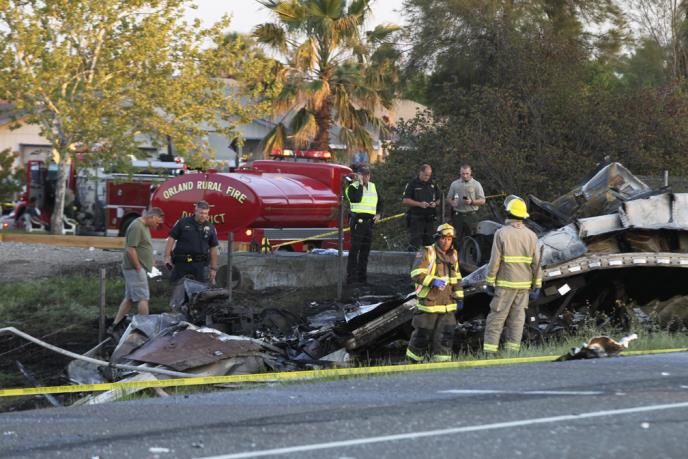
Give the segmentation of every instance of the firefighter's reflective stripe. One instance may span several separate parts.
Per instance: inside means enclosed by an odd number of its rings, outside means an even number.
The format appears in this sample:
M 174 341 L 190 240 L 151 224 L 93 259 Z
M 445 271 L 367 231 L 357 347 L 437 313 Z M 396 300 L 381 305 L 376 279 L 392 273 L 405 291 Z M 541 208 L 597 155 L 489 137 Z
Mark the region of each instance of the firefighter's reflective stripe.
M 413 277 L 414 277 L 420 274 L 427 274 L 428 271 L 427 268 L 419 268 L 412 271 L 411 271 L 410 275 Z
M 529 281 L 514 281 L 496 280 L 495 277 L 486 277 L 486 283 L 487 285 L 500 287 L 514 289 L 521 289 L 540 288 L 542 284 L 542 279 L 537 279 L 533 282 Z
M 433 279 L 436 267 L 435 260 L 436 262 L 436 254 L 433 246 L 427 246 L 428 251 L 429 255 L 429 263 L 427 269 L 420 268 L 412 272 L 418 271 L 421 275 L 424 271 L 426 275 L 421 284 L 416 284 L 416 288 L 415 290 L 418 298 L 422 298 L 426 297 L 430 290 L 429 285 Z
M 417 303 L 416 308 L 420 311 L 431 313 L 438 313 L 455 312 L 457 308 L 456 304 L 454 303 L 447 305 L 434 305 L 430 306 Z
M 464 298 L 464 294 L 463 290 L 459 290 L 461 291 L 457 291 L 453 292 L 452 296 L 457 299 L 462 299 Z
M 418 355 L 414 353 L 409 349 L 407 347 L 406 356 L 410 359 L 419 362 L 423 360 L 423 357 Z
M 505 263 L 525 263 L 529 264 L 533 262 L 533 257 L 525 256 L 503 256 L 502 259 Z
M 521 350 L 520 349 L 520 343 L 510 342 L 506 342 L 504 347 L 505 347 L 506 350 L 517 351 Z
M 452 285 L 458 284 L 459 282 L 462 278 L 460 274 L 458 276 L 454 277 L 449 277 L 449 284 Z
M 434 355 L 431 357 L 431 361 L 434 362 L 446 362 L 451 360 L 451 355 Z
M 498 350 L 498 345 L 486 343 L 484 343 L 483 347 L 483 351 L 485 352 L 492 353 L 496 353 Z
M 351 212 L 354 213 L 370 214 L 375 215 L 377 206 L 378 198 L 376 190 L 375 183 L 369 182 L 367 187 L 363 187 L 363 193 L 361 201 L 357 203 L 351 203 L 350 206 Z
M 532 285 L 532 281 L 514 281 L 496 280 L 496 286 L 505 288 L 514 289 L 530 289 Z
M 261 241 L 261 245 L 260 252 L 263 253 L 269 253 L 272 251 L 269 239 L 267 237 L 263 237 Z

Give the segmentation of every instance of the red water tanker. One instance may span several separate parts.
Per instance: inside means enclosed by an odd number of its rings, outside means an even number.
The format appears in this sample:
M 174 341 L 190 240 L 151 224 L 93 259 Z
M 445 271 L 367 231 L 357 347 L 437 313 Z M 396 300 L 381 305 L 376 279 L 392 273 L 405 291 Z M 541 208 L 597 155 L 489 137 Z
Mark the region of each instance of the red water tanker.
M 194 203 L 202 199 L 209 203 L 211 220 L 216 227 L 220 239 L 226 240 L 229 232 L 233 232 L 235 241 L 248 244 L 260 245 L 266 238 L 273 244 L 285 241 L 309 238 L 313 246 L 334 246 L 337 236 L 315 237 L 320 234 L 336 229 L 338 224 L 338 212 L 342 177 L 352 172 L 350 168 L 336 164 L 318 163 L 304 163 L 266 160 L 254 161 L 250 168 L 231 173 L 188 173 L 164 182 L 154 193 L 151 199 L 151 207 L 161 207 L 165 213 L 166 226 L 154 233 L 154 237 L 166 237 L 171 226 L 179 218 L 193 214 Z

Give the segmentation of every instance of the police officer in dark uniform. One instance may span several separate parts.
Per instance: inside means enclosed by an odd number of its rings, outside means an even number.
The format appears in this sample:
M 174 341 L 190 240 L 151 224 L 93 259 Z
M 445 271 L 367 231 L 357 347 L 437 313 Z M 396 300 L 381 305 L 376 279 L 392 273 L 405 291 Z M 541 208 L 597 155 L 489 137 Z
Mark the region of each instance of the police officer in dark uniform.
M 433 244 L 433 236 L 436 226 L 436 210 L 440 205 L 441 193 L 438 187 L 432 180 L 432 167 L 428 164 L 422 164 L 418 177 L 410 181 L 406 186 L 402 203 L 410 207 L 407 212 L 407 226 L 409 233 L 409 251 L 417 251 L 423 246 L 427 246 Z
M 189 276 L 200 282 L 209 282 L 214 284 L 218 267 L 219 249 L 219 244 L 215 228 L 209 221 L 209 204 L 203 200 L 196 203 L 194 215 L 179 219 L 169 233 L 164 254 L 164 261 L 167 266 L 172 265 L 171 282 L 174 282 L 184 277 Z

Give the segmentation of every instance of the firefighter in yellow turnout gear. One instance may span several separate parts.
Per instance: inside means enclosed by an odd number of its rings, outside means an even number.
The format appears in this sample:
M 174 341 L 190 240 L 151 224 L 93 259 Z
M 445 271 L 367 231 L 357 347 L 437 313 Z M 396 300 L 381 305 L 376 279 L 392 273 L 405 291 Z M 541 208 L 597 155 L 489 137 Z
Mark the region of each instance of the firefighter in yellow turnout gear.
M 523 220 L 529 216 L 525 202 L 519 197 L 509 197 L 505 202 L 508 217 L 504 226 L 495 232 L 486 279 L 487 293 L 493 296 L 490 305 L 490 312 L 486 321 L 483 350 L 487 353 L 497 353 L 501 334 L 506 321 L 505 343 L 504 348 L 508 351 L 519 351 L 529 300 L 534 301 L 539 297 L 542 280 L 536 234 L 524 225 Z
M 458 255 L 452 244 L 455 237 L 454 228 L 448 224 L 442 224 L 436 229 L 434 244 L 423 248 L 418 252 L 410 275 L 416 283 L 417 304 L 412 323 L 414 329 L 405 355 L 413 362 L 420 362 L 427 358 L 433 361 L 447 361 L 451 359 L 454 331 L 456 324 L 455 312 L 463 308 L 463 289 L 461 285 L 461 275 L 459 271 Z

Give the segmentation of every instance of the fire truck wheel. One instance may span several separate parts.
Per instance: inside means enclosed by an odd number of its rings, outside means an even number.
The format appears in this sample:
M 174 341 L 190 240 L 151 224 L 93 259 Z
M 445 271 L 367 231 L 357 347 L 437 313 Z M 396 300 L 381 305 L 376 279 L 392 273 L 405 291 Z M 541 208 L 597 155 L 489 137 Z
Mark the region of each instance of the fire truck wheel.
M 118 236 L 120 237 L 124 237 L 126 233 L 126 231 L 132 222 L 137 218 L 139 218 L 135 215 L 133 215 L 125 218 L 119 231 Z
M 227 265 L 222 265 L 224 266 L 220 266 L 216 276 L 216 285 L 223 288 L 226 288 L 227 282 Z M 232 266 L 232 289 L 237 289 L 241 287 L 242 281 L 240 272 L 236 266 Z

